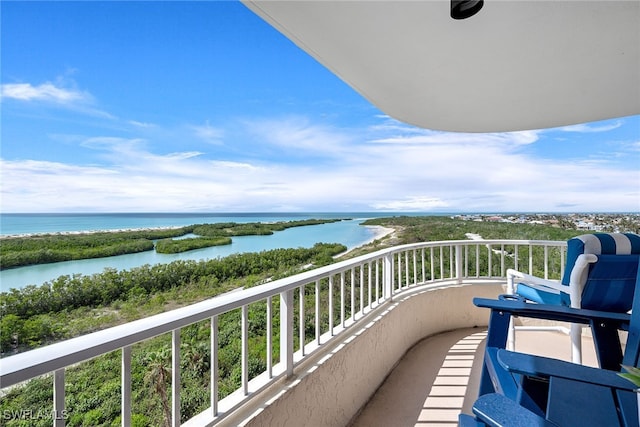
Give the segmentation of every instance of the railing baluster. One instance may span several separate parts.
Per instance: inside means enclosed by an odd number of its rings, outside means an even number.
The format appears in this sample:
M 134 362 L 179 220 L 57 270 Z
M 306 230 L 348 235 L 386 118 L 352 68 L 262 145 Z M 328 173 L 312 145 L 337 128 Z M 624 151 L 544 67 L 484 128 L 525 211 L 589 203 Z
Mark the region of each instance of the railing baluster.
M 456 280 L 460 283 L 463 277 L 462 278 L 463 267 L 462 250 L 462 246 L 460 245 L 456 245 L 455 248 L 455 274 Z
M 476 278 L 480 276 L 479 272 L 480 268 L 480 246 L 478 245 L 476 245 L 476 259 L 475 276 Z
M 293 304 L 293 290 L 288 290 L 280 293 L 280 362 L 284 364 L 285 371 L 287 377 L 291 377 L 293 374 Z
M 305 292 L 305 286 L 301 286 L 299 289 L 299 342 L 301 354 L 303 357 L 305 354 L 305 308 L 304 306 L 305 300 L 304 296 Z
M 352 321 L 355 321 L 355 271 L 355 267 L 350 270 L 350 313 Z
M 529 274 L 533 275 L 533 249 L 532 245 L 529 245 Z
M 375 287 L 376 303 L 379 303 L 380 298 L 379 294 L 380 286 L 380 260 L 376 260 L 375 282 Z
M 273 328 L 272 323 L 273 313 L 272 315 L 273 309 L 272 298 L 270 295 L 267 299 L 266 316 L 266 356 L 266 360 L 268 375 L 269 378 L 273 378 L 273 356 L 272 358 L 273 350 Z
M 334 286 L 333 279 L 334 275 L 330 275 L 329 278 L 329 303 L 328 308 L 329 306 L 329 326 L 330 336 L 334 336 L 334 317 L 333 284 Z
M 409 286 L 410 282 L 409 269 L 409 251 L 405 251 L 405 283 L 405 288 Z
M 181 422 L 180 399 L 180 389 L 181 385 L 180 378 L 180 329 L 174 329 L 172 332 L 172 402 L 171 400 L 172 408 L 172 427 L 179 427 Z
M 465 253 L 464 272 L 464 276 L 467 277 L 468 277 L 469 273 L 469 246 L 467 245 L 465 245 Z
M 393 288 L 393 266 L 394 262 L 393 259 L 393 255 L 389 254 L 390 255 L 385 256 L 384 261 L 383 273 L 384 277 L 383 282 L 383 286 L 384 292 L 383 299 L 387 299 L 392 302 Z
M 544 278 L 547 279 L 548 279 L 548 272 L 549 274 L 548 267 L 548 246 L 545 245 L 544 248 Z
M 417 264 L 417 254 L 416 250 L 413 250 L 413 275 L 413 285 L 417 285 L 418 283 Z
M 242 305 L 241 312 L 241 386 L 244 396 L 248 395 L 248 305 Z
M 453 246 L 449 244 L 449 264 L 450 278 L 452 279 L 454 278 L 456 273 L 455 274 L 454 254 Z
M 368 286 L 368 308 L 371 309 L 372 301 L 372 283 L 373 279 L 372 268 L 372 263 L 371 260 L 368 264 L 367 272 L 368 274 L 367 278 Z
M 359 282 L 360 298 L 360 305 L 359 303 L 361 316 L 364 314 L 364 264 L 361 264 L 359 268 L 360 276 Z
M 315 339 L 317 344 L 320 345 L 320 337 L 321 333 L 320 324 L 320 280 L 316 280 L 315 285 Z
M 401 253 L 398 253 L 397 256 L 398 263 L 397 266 L 397 289 L 400 290 L 402 286 L 402 260 Z
M 425 283 L 426 282 L 425 265 L 425 248 L 422 248 L 421 251 L 421 266 L 422 278 L 421 283 Z
M 435 270 L 434 259 L 434 247 L 430 248 L 430 281 L 434 281 L 435 280 L 435 276 L 434 274 Z
M 215 418 L 218 414 L 218 383 L 219 379 L 218 360 L 218 316 L 213 316 L 210 320 L 210 350 L 211 355 L 210 372 L 210 397 L 212 413 Z
M 341 325 L 344 329 L 345 325 L 345 277 L 344 272 L 343 270 L 340 274 L 340 317 Z
M 65 368 L 54 371 L 53 380 L 53 427 L 64 427 L 65 425 L 66 412 L 65 407 Z
M 129 427 L 131 424 L 131 362 L 132 346 L 127 346 L 122 348 L 121 361 L 121 423 L 122 427 Z
M 443 246 L 440 246 L 440 277 L 439 277 L 441 280 L 444 279 L 444 265 L 443 250 Z

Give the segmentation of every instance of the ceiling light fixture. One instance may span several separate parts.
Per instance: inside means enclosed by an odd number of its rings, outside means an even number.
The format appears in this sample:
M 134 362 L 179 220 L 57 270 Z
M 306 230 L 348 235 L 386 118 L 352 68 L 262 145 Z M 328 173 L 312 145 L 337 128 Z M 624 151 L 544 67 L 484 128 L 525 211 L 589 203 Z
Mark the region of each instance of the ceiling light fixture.
M 476 14 L 483 6 L 485 0 L 451 0 L 451 16 L 453 19 L 460 20 L 468 18 Z

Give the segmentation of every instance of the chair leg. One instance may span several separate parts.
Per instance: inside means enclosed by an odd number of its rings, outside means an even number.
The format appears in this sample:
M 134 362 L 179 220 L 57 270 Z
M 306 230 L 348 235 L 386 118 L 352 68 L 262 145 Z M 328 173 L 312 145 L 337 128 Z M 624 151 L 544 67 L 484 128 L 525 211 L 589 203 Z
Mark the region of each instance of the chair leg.
M 571 327 L 570 333 L 572 362 L 578 364 L 582 364 L 582 326 L 579 324 L 572 324 Z
M 515 351 L 515 342 L 516 338 L 515 333 L 515 318 L 512 316 L 510 320 L 507 339 L 506 345 L 506 349 L 511 351 Z
M 512 316 L 499 310 L 492 310 L 490 315 L 486 345 L 487 348 L 504 349 L 506 345 L 510 320 Z M 497 365 L 497 360 L 492 361 L 490 352 L 486 350 L 480 384 L 480 395 L 493 393 L 501 386 L 493 383 L 492 378 L 497 378 L 495 370 L 502 371 L 504 370 Z
M 508 328 L 508 332 L 506 344 L 506 349 L 511 351 L 515 351 L 515 319 L 511 316 Z M 507 274 L 507 295 L 514 296 L 515 294 L 515 290 L 514 277 L 512 274 Z
M 610 370 L 619 371 L 623 360 L 623 352 L 617 328 L 608 322 L 599 321 L 597 322 L 591 322 L 591 327 L 596 353 L 600 368 Z

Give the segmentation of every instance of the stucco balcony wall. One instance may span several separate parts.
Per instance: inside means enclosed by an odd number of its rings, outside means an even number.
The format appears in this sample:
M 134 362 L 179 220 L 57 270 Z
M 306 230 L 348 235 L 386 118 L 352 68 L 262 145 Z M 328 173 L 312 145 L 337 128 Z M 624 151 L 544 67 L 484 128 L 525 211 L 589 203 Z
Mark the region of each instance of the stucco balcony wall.
M 376 311 L 353 333 L 348 333 L 334 345 L 300 367 L 298 375 L 275 384 L 264 392 L 260 398 L 252 399 L 252 406 L 236 411 L 237 416 L 233 416 L 223 421 L 221 425 L 274 426 L 345 426 L 367 402 L 401 358 L 410 348 L 423 338 L 446 331 L 477 326 L 487 326 L 489 310 L 477 309 L 472 303 L 473 297 L 495 297 L 505 291 L 501 283 L 488 283 L 451 286 L 423 287 L 399 296 L 380 311 Z M 245 419 L 238 419 L 239 414 L 253 414 Z

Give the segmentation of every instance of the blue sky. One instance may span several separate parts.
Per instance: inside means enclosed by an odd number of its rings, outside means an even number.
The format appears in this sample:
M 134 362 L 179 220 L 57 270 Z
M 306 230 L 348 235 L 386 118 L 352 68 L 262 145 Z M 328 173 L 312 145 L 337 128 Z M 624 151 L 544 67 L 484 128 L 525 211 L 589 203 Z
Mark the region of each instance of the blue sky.
M 640 115 L 555 129 L 493 134 L 456 134 L 416 128 L 391 119 L 238 2 L 21 2 L 1 1 L 1 152 L 2 212 L 206 212 L 371 211 L 478 212 L 539 211 L 568 212 L 595 211 L 640 211 Z

